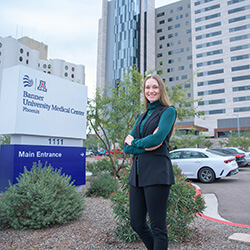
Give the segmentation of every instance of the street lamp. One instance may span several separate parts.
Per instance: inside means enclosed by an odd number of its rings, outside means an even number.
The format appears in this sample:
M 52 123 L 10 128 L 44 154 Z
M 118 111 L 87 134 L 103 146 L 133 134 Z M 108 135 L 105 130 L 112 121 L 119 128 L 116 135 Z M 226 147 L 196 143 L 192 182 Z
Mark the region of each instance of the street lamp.
M 232 115 L 237 117 L 237 122 L 238 134 L 238 138 L 240 135 L 240 131 L 239 118 L 239 114 L 236 114 Z

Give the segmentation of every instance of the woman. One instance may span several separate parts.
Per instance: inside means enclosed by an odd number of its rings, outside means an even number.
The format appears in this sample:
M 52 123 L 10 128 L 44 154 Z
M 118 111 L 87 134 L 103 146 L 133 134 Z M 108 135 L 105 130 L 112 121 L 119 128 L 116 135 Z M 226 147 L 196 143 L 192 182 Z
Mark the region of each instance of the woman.
M 129 179 L 130 189 L 130 210 L 131 226 L 138 234 L 147 248 L 151 250 L 159 250 L 168 248 L 168 237 L 166 220 L 167 204 L 168 196 L 170 191 L 170 187 L 174 184 L 174 176 L 171 162 L 169 156 L 169 140 L 174 130 L 174 126 L 176 119 L 176 111 L 170 102 L 162 79 L 157 75 L 150 75 L 145 78 L 143 90 L 145 106 L 147 111 L 138 118 L 130 135 L 126 136 L 124 149 L 125 153 L 134 155 Z M 150 222 L 150 229 L 147 224 L 146 217 L 147 212 L 149 214 Z

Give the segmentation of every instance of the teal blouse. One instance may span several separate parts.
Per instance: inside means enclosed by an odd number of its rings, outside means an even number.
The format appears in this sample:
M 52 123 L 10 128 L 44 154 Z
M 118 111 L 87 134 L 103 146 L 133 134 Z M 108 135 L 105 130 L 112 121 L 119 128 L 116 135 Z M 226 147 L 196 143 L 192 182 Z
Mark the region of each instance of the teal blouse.
M 162 113 L 159 123 L 159 128 L 157 132 L 155 134 L 149 135 L 143 138 L 139 139 L 137 138 L 132 141 L 132 145 L 130 146 L 127 144 L 124 145 L 124 152 L 127 154 L 140 154 L 146 152 L 144 148 L 150 148 L 158 145 L 163 142 L 163 141 L 169 133 L 170 132 L 175 120 L 176 116 L 176 111 L 174 107 L 170 106 Z M 142 135 L 143 127 L 146 121 L 160 103 L 160 101 L 159 100 L 152 103 L 148 103 L 148 110 L 147 114 L 141 123 L 140 128 L 140 132 Z M 138 118 L 130 135 L 134 137 L 134 133 L 136 125 L 138 121 Z

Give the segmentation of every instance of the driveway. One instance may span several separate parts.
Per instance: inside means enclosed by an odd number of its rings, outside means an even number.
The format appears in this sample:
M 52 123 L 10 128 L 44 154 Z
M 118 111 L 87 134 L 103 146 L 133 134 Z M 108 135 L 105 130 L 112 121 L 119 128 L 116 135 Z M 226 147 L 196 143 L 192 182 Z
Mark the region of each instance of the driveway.
M 221 217 L 231 222 L 241 224 L 245 224 L 250 225 L 250 166 L 244 167 L 239 168 L 239 172 L 237 175 L 217 180 L 213 183 L 209 184 L 204 184 L 195 180 L 194 183 L 198 185 L 201 189 L 201 194 L 215 194 L 217 198 L 218 202 L 218 212 Z

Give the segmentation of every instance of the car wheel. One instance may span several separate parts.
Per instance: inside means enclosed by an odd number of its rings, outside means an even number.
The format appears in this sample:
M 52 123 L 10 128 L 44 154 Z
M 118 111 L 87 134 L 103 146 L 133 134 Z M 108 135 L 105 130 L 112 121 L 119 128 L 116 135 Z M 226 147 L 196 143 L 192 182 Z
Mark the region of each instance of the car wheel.
M 215 178 L 215 176 L 214 172 L 211 168 L 205 167 L 201 169 L 200 168 L 198 175 L 198 177 L 199 181 L 200 181 L 204 183 L 210 183 L 214 182 Z

